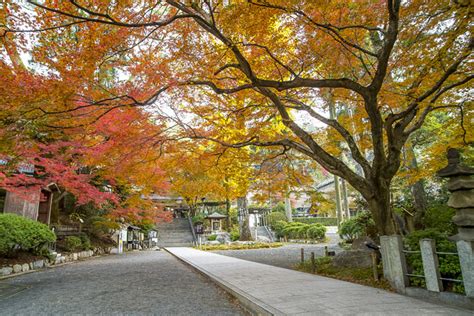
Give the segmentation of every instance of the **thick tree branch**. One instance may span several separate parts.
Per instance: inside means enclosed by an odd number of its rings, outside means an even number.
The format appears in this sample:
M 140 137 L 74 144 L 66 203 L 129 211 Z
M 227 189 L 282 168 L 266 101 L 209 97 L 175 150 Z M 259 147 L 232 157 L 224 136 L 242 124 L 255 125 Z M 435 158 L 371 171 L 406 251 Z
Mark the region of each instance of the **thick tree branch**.
M 337 120 L 333 119 L 329 119 L 319 114 L 313 109 L 309 106 L 298 100 L 293 99 L 289 98 L 282 98 L 283 101 L 286 101 L 297 105 L 296 109 L 300 109 L 305 111 L 313 117 L 323 123 L 335 129 L 344 139 L 348 145 L 349 148 L 354 159 L 362 168 L 366 177 L 369 177 L 371 173 L 371 168 L 369 163 L 361 153 L 353 137 L 348 130 L 341 125 Z
M 280 115 L 285 126 L 289 128 L 311 151 L 310 157 L 318 162 L 322 166 L 333 174 L 340 176 L 347 180 L 353 187 L 362 192 L 366 193 L 370 192 L 369 185 L 364 178 L 360 176 L 352 170 L 340 160 L 330 154 L 326 151 L 305 131 L 291 119 L 281 99 L 273 92 L 267 88 L 259 88 L 262 94 L 268 97 L 276 107 Z M 304 151 L 303 153 L 307 155 Z

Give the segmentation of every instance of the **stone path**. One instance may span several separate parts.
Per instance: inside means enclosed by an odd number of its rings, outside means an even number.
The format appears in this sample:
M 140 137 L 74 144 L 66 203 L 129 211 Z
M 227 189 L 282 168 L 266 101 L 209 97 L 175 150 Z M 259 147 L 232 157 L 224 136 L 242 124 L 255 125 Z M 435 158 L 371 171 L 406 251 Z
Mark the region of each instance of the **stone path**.
M 169 252 L 205 274 L 238 297 L 244 304 L 253 308 L 263 314 L 286 315 L 431 315 L 472 315 L 472 312 L 433 304 L 408 297 L 374 288 L 272 266 L 188 248 L 166 248 Z
M 107 256 L 23 275 L 0 281 L 0 315 L 89 315 L 93 314 L 108 315 L 240 315 L 245 313 L 237 304 L 232 302 L 229 296 L 206 278 L 164 251 L 142 251 L 123 255 Z

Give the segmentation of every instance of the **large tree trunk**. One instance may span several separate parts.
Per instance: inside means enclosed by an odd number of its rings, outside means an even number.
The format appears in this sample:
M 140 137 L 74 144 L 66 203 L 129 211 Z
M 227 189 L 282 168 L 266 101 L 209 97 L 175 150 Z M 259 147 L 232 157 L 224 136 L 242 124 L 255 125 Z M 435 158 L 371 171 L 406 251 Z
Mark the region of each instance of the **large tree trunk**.
M 377 181 L 377 185 L 374 185 L 374 193 L 372 197 L 366 199 L 368 203 L 369 209 L 376 224 L 379 236 L 386 235 L 392 235 L 396 233 L 396 230 L 393 217 L 390 200 L 390 193 L 389 184 L 381 183 L 381 181 Z
M 247 207 L 247 198 L 245 197 L 240 197 L 237 201 L 238 205 L 239 219 L 240 241 L 248 241 L 252 240 L 252 236 L 250 231 L 249 222 L 249 215 Z
M 422 220 L 426 211 L 427 205 L 427 198 L 423 180 L 421 178 L 411 186 L 411 191 L 413 198 L 414 209 L 413 224 L 412 230 L 418 229 L 422 229 L 423 225 Z M 418 165 L 417 161 L 416 156 L 412 142 L 408 142 L 406 145 L 406 152 L 410 159 L 409 168 L 413 170 L 418 170 Z
M 427 200 L 426 193 L 424 185 L 423 180 L 418 180 L 411 188 L 412 193 L 414 200 L 415 213 L 414 216 L 414 229 L 422 229 L 423 225 L 422 221 L 426 211 L 427 207 Z

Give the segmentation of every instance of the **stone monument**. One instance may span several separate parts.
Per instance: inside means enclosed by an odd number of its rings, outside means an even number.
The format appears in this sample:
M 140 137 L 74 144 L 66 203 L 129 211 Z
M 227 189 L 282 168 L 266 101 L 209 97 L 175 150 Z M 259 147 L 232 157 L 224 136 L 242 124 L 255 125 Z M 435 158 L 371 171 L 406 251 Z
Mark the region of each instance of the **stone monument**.
M 466 166 L 460 165 L 460 153 L 455 149 L 449 149 L 447 154 L 448 158 L 448 166 L 438 171 L 438 175 L 449 179 L 447 184 L 447 188 L 451 194 L 447 205 L 456 210 L 456 214 L 453 218 L 453 222 L 458 228 L 458 234 L 450 238 L 456 242 L 458 250 L 466 295 L 470 297 L 474 297 L 474 250 L 473 252 L 474 241 L 474 168 Z

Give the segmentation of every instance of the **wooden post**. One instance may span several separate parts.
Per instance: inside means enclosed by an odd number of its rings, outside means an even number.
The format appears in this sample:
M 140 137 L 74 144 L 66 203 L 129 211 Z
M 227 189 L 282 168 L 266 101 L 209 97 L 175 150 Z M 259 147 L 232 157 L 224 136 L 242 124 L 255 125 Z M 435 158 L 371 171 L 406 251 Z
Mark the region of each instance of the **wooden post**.
M 377 258 L 377 254 L 374 252 L 372 252 L 371 255 L 372 259 L 372 263 L 373 275 L 375 281 L 379 281 L 379 278 L 377 266 L 378 265 Z
M 315 256 L 314 252 L 311 252 L 311 271 L 314 275 L 316 266 L 315 263 Z
M 301 262 L 303 265 L 304 261 L 304 248 L 301 248 Z

